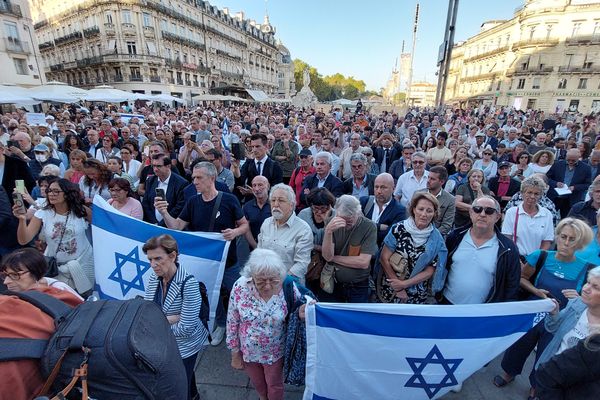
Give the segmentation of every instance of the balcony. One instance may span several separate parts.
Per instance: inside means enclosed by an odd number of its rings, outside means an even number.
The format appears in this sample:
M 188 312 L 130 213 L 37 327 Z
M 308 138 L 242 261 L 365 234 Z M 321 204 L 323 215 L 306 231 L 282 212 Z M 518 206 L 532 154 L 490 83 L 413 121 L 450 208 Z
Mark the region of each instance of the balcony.
M 179 79 L 177 79 L 176 83 L 179 85 L 183 85 L 183 80 Z
M 205 50 L 205 45 L 202 43 L 183 37 L 179 35 L 168 32 L 162 32 L 162 39 L 177 43 L 203 51 Z
M 193 85 L 192 84 L 191 81 L 187 80 L 185 81 L 185 85 L 189 87 Z
M 55 46 L 57 46 L 72 42 L 81 40 L 83 37 L 82 33 L 78 31 L 71 33 L 61 37 L 55 39 L 54 42 Z
M 140 54 L 118 53 L 110 52 L 104 55 L 104 62 L 110 62 L 114 63 L 118 62 L 141 63 L 157 64 L 157 65 L 162 63 L 162 58 L 155 56 Z
M 4 45 L 5 43 L 6 52 L 10 53 L 23 54 L 30 54 L 31 52 L 29 47 L 29 43 L 21 41 L 18 39 L 10 37 L 4 39 Z
M 460 80 L 463 82 L 469 82 L 476 81 L 480 80 L 493 79 L 497 76 L 501 76 L 500 75 L 499 73 L 483 73 L 485 74 L 480 74 L 472 76 L 466 77 L 464 77 Z
M 52 41 L 49 41 L 42 43 L 38 45 L 38 46 L 40 50 L 44 50 L 55 47 L 54 46 L 54 43 Z
M 150 82 L 159 83 L 161 82 L 161 80 L 159 76 L 150 76 Z
M 123 35 L 126 36 L 136 36 L 136 27 L 134 24 L 128 23 L 122 23 L 121 26 L 121 30 Z
M 155 28 L 151 26 L 144 26 L 143 29 L 144 37 L 149 38 L 154 38 L 155 36 Z
M 241 61 L 242 59 L 241 57 L 233 55 L 225 51 L 217 49 L 216 52 L 217 55 L 221 55 L 222 56 L 227 57 L 234 60 Z
M 15 16 L 20 18 L 24 15 L 22 15 L 21 7 L 18 5 L 2 1 L 4 2 L 0 2 L 0 14 L 5 14 Z
M 565 39 L 565 44 L 570 46 L 575 45 L 600 44 L 600 35 L 580 35 L 582 36 L 577 36 Z
M 170 77 L 172 78 L 167 78 L 167 82 L 170 84 L 175 84 L 175 82 L 174 78 Z
M 515 70 L 511 71 L 507 71 L 506 75 L 509 76 L 516 76 L 531 75 L 529 74 L 536 75 L 544 75 L 550 73 L 554 71 L 554 67 L 550 66 L 546 67 L 538 68 L 537 69 L 533 67 L 525 68 L 519 68 Z
M 50 66 L 49 68 L 51 72 L 55 72 L 62 71 L 64 69 L 63 64 L 55 64 Z
M 544 39 L 525 39 L 517 42 L 513 44 L 513 48 L 529 47 L 542 46 L 556 46 L 559 42 L 559 38 L 546 38 Z
M 123 80 L 124 80 L 122 75 L 117 75 L 113 77 L 113 81 L 116 82 L 123 82 Z
M 509 50 L 510 45 L 506 45 L 501 47 L 490 50 L 489 50 L 485 52 L 470 56 L 470 57 L 464 59 L 464 62 L 473 61 L 490 56 L 507 51 L 508 50 Z
M 199 87 L 199 82 L 197 81 L 193 81 L 193 86 L 195 87 Z
M 76 61 L 78 69 L 79 68 L 91 67 L 93 66 L 100 65 L 104 63 L 104 57 L 102 56 L 97 56 L 93 57 L 88 57 L 81 60 Z
M 114 24 L 110 23 L 105 23 L 104 26 L 105 34 L 108 36 L 115 36 L 116 34 L 116 29 Z
M 91 38 L 100 35 L 100 31 L 99 27 L 95 26 L 93 27 L 87 28 L 83 30 L 83 34 L 85 38 Z
M 559 72 L 563 73 L 582 74 L 587 74 L 600 72 L 600 66 L 593 66 L 585 68 L 582 66 L 574 67 L 576 66 L 562 66 L 560 67 L 559 68 Z
M 142 76 L 138 75 L 130 75 L 129 77 L 129 81 L 134 82 L 143 82 L 143 80 Z

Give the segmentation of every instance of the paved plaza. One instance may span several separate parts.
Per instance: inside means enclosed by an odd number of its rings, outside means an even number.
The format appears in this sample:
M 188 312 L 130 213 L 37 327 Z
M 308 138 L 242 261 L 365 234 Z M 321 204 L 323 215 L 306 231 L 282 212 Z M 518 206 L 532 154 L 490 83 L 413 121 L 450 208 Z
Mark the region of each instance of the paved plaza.
M 197 381 L 201 400 L 256 400 L 258 397 L 245 373 L 231 368 L 229 352 L 224 343 L 217 347 L 210 346 L 202 354 L 197 371 Z M 529 384 L 526 377 L 520 376 L 511 384 L 501 389 L 495 387 L 492 382 L 493 376 L 500 371 L 500 356 L 486 367 L 483 368 L 466 381 L 460 393 L 450 393 L 441 398 L 445 400 L 523 400 L 527 398 Z M 286 399 L 295 400 L 301 400 L 304 388 L 287 385 L 286 390 Z M 533 357 L 529 357 L 524 370 L 528 372 L 533 362 Z

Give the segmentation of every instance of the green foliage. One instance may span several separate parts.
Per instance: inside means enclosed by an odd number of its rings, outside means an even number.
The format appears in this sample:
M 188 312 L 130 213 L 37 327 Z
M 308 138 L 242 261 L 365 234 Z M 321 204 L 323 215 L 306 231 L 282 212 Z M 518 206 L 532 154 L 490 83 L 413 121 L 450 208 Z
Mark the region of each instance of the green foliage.
M 395 104 L 399 104 L 403 103 L 406 98 L 406 93 L 402 92 L 395 94 L 392 101 Z
M 318 72 L 316 68 L 299 59 L 294 59 L 294 77 L 297 90 L 303 87 L 303 72 L 305 68 L 309 67 L 310 83 L 310 88 L 320 101 L 331 101 L 341 98 L 356 99 L 378 93 L 370 91 L 365 91 L 366 85 L 364 81 L 358 80 L 351 76 L 346 78 L 342 73 L 338 73 L 328 76 L 321 76 Z

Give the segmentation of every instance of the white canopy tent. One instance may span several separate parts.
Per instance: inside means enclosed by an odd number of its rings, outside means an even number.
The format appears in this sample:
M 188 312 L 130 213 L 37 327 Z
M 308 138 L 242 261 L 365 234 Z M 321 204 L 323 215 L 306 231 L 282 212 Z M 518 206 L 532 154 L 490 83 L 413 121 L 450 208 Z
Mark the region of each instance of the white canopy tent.
M 344 106 L 354 106 L 358 103 L 355 101 L 343 98 L 339 99 L 337 99 L 330 102 L 333 104 Z
M 193 96 L 193 99 L 199 101 L 225 101 L 228 96 L 211 94 L 202 94 L 197 96 Z
M 66 84 L 62 82 L 52 81 L 44 85 L 28 89 L 30 96 L 35 99 L 45 101 L 52 101 L 70 103 L 79 101 L 85 98 L 88 92 L 87 90 L 80 89 Z
M 153 96 L 148 100 L 164 103 L 170 103 L 174 101 L 180 103 L 185 103 L 185 100 L 182 99 L 178 97 L 173 96 L 166 94 L 160 94 L 158 95 Z
M 2 84 L 0 87 L 0 104 L 19 104 L 28 105 L 37 104 L 41 101 L 34 100 L 29 93 L 27 89 L 18 86 L 12 85 L 6 85 Z
M 93 89 L 89 90 L 84 99 L 91 102 L 101 102 L 116 103 L 126 101 L 136 100 L 139 97 L 134 93 L 128 92 L 111 87 L 111 86 L 104 85 L 102 86 L 98 86 Z
M 269 97 L 264 91 L 260 90 L 256 90 L 246 89 L 246 92 L 257 102 L 267 102 L 269 101 Z

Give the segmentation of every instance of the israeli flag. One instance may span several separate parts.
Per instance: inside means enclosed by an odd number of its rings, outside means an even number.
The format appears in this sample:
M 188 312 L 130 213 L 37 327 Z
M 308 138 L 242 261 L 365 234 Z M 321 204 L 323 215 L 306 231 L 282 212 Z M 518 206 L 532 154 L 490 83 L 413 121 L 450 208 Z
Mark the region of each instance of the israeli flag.
M 126 215 L 115 209 L 99 196 L 94 196 L 93 203 L 92 235 L 94 246 L 94 259 L 96 282 L 95 289 L 102 299 L 130 299 L 138 296 L 144 296 L 146 286 L 152 271 L 147 258 L 142 250 L 144 243 L 151 237 L 167 233 L 174 237 L 178 244 L 179 252 L 179 263 L 191 274 L 206 285 L 210 306 L 210 322 L 214 320 L 227 253 L 230 242 L 223 239 L 221 234 L 177 231 L 150 224 Z
M 307 307 L 306 327 L 307 347 L 305 400 L 401 399 L 407 400 L 435 399 L 442 396 L 500 354 L 543 318 L 544 314 L 555 307 L 551 300 L 452 306 L 441 305 L 352 304 L 318 303 Z

